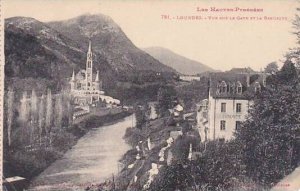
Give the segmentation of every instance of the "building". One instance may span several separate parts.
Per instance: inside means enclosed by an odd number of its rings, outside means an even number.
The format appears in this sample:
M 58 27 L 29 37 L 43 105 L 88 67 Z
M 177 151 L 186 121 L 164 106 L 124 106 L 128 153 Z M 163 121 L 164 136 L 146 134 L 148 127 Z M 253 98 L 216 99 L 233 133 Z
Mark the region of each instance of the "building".
M 87 105 L 96 104 L 100 102 L 100 101 L 104 102 L 108 104 L 120 104 L 120 101 L 109 96 L 106 96 L 104 91 L 103 90 L 102 86 L 102 82 L 100 79 L 99 73 L 98 69 L 95 76 L 93 69 L 93 56 L 91 44 L 91 41 L 89 41 L 89 45 L 87 55 L 86 65 L 86 69 L 85 70 L 81 70 L 75 75 L 74 69 L 72 75 L 70 82 L 71 88 L 70 92 L 74 99 L 75 104 L 82 106 Z
M 207 104 L 207 121 L 208 119 L 207 129 L 205 129 L 205 139 L 210 140 L 229 140 L 233 138 L 235 130 L 239 128 L 241 124 L 241 122 L 245 120 L 247 116 L 249 108 L 253 103 L 253 99 L 256 94 L 260 93 L 261 89 L 266 86 L 266 75 L 263 73 L 216 73 L 210 75 L 209 90 L 209 96 Z
M 180 75 L 179 78 L 180 80 L 189 82 L 194 81 L 200 81 L 201 77 L 200 76 L 190 75 Z
M 197 109 L 197 114 L 196 118 L 197 122 L 197 127 L 199 134 L 201 138 L 201 142 L 204 142 L 208 140 L 207 133 L 208 127 L 208 123 L 207 118 L 208 120 L 208 99 L 205 99 L 200 102 L 200 103 L 196 105 Z

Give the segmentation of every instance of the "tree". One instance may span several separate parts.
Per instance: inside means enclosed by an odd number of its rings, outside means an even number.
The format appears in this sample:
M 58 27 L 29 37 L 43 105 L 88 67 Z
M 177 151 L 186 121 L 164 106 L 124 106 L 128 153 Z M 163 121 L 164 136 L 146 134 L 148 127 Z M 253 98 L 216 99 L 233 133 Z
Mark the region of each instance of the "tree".
M 13 89 L 10 89 L 7 94 L 8 98 L 7 99 L 7 128 L 8 142 L 8 146 L 10 146 L 12 141 L 11 140 L 12 126 L 14 114 L 14 93 Z
M 243 157 L 243 161 L 246 166 L 247 175 L 255 181 L 263 184 L 269 186 L 280 179 L 286 174 L 296 167 L 300 157 L 300 153 L 297 148 L 299 148 L 299 140 L 297 140 L 297 136 L 299 136 L 300 112 L 300 85 L 295 70 L 294 64 L 287 61 L 277 75 L 273 76 L 276 80 L 271 81 L 273 84 L 262 91 L 262 93 L 255 99 L 252 107 L 249 112 L 249 117 L 242 126 L 236 133 L 236 139 L 241 147 Z
M 136 127 L 140 129 L 142 129 L 143 126 L 146 122 L 146 109 L 148 108 L 141 106 L 137 106 L 135 109 L 136 123 Z
M 200 156 L 196 160 L 188 161 L 187 156 L 185 161 L 181 160 L 180 162 L 176 161 L 172 161 L 172 164 L 161 169 L 160 168 L 160 172 L 151 185 L 150 190 L 156 191 L 161 190 L 163 191 L 168 190 L 172 191 L 177 189 L 180 190 L 232 190 L 231 188 L 235 186 L 235 183 L 243 182 L 245 181 L 245 177 L 243 173 L 243 169 L 241 162 L 240 153 L 236 151 L 237 146 L 236 142 L 221 143 L 216 141 L 207 143 L 207 150 L 202 152 Z
M 23 94 L 21 101 L 20 107 L 19 110 L 19 121 L 20 121 L 22 125 L 26 125 L 26 124 L 28 121 L 28 117 L 29 113 L 28 110 L 27 95 L 27 91 L 24 91 Z
M 167 111 L 173 107 L 174 107 L 174 101 L 176 101 L 176 91 L 173 86 L 169 85 L 161 87 L 160 87 L 158 91 L 157 98 L 158 102 L 157 107 L 156 109 L 159 116 L 165 116 Z
M 50 89 L 49 88 L 47 92 L 46 105 L 46 122 L 45 120 L 46 132 L 49 137 L 49 135 L 51 130 L 52 122 L 52 114 L 53 110 L 52 101 L 52 94 Z
M 38 118 L 39 134 L 40 142 L 41 144 L 42 133 L 45 122 L 45 106 L 44 95 L 42 95 L 40 99 L 39 106 L 39 114 Z
M 30 123 L 31 121 L 30 128 L 31 128 L 30 141 L 34 141 L 34 137 L 36 129 L 37 129 L 38 113 L 38 99 L 35 91 L 33 88 L 31 98 L 31 106 L 30 115 L 31 119 Z
M 57 94 L 56 96 L 55 103 L 55 115 L 56 113 L 55 120 L 55 125 L 57 128 L 61 128 L 62 126 L 62 122 L 64 110 L 63 107 L 62 96 L 61 94 Z
M 295 30 L 294 34 L 296 35 L 297 39 L 297 41 L 298 47 L 294 47 L 286 54 L 286 58 L 294 63 L 296 68 L 300 69 L 300 46 L 299 48 L 300 40 L 300 18 L 299 14 L 296 14 L 293 23 L 293 27 Z M 300 8 L 297 8 L 297 11 L 300 11 Z
M 297 80 L 298 76 L 297 71 L 295 65 L 291 60 L 287 59 L 285 62 L 278 75 L 279 81 L 280 79 L 279 84 L 285 83 L 289 85 L 291 85 L 291 83 L 298 83 Z
M 274 74 L 276 74 L 278 71 L 278 66 L 276 62 L 271 62 L 273 63 L 269 63 L 264 70 L 265 73 Z

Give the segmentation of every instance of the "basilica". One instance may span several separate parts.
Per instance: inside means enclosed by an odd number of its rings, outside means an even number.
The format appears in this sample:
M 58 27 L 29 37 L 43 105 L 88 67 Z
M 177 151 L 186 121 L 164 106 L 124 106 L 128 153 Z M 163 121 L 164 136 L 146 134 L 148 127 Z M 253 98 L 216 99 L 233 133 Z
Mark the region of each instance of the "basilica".
M 96 76 L 93 72 L 93 56 L 91 44 L 91 41 L 89 41 L 89 45 L 87 55 L 86 65 L 86 69 L 85 70 L 81 70 L 75 75 L 74 69 L 72 75 L 70 82 L 71 88 L 70 92 L 74 99 L 75 104 L 82 106 L 89 105 L 97 105 L 97 103 L 102 102 L 109 104 L 116 104 L 116 105 L 120 104 L 120 101 L 109 96 L 106 96 L 104 91 L 103 90 L 102 86 L 102 82 L 100 79 L 99 72 L 97 69 Z

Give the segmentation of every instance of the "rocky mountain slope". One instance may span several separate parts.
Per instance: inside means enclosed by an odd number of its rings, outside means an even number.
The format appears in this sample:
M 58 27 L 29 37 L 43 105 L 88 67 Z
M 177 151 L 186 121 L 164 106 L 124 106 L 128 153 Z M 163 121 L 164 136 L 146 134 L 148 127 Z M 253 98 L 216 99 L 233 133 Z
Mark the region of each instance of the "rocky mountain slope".
M 150 70 L 159 71 L 175 72 L 173 69 L 162 64 L 152 57 L 139 49 L 131 42 L 121 29 L 110 17 L 103 15 L 97 14 L 99 15 L 84 15 L 73 19 L 62 21 L 46 23 L 54 29 L 58 31 L 83 47 L 87 47 L 87 43 L 83 39 L 90 39 L 93 43 L 93 50 L 98 56 L 106 58 L 106 60 L 112 67 L 116 71 Z
M 159 47 L 150 47 L 143 50 L 158 60 L 162 63 L 177 70 L 179 72 L 183 74 L 193 75 L 206 72 L 214 71 L 215 70 L 197 61 L 192 60 L 177 54 L 165 48 Z
M 148 70 L 163 72 L 176 72 L 175 70 L 162 64 L 148 54 L 134 46 L 121 29 L 113 20 L 106 16 L 102 15 L 84 15 L 69 20 L 46 23 L 44 23 L 32 18 L 22 17 L 16 17 L 5 19 L 5 54 L 6 58 L 5 63 L 5 73 L 7 78 L 43 78 L 56 81 L 62 81 L 67 79 L 71 74 L 73 69 L 77 71 L 85 68 L 86 53 L 89 39 L 92 41 L 92 47 L 94 54 L 94 69 L 99 70 L 103 80 L 109 82 L 117 78 L 118 74 L 129 75 L 137 71 Z

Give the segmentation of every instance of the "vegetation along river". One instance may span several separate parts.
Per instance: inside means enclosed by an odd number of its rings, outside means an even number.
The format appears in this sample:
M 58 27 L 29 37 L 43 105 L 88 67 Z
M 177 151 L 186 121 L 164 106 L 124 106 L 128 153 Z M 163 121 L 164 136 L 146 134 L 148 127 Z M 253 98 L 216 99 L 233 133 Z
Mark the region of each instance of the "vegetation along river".
M 62 158 L 58 160 L 51 165 L 33 180 L 29 189 L 34 190 L 80 190 L 93 183 L 99 183 L 107 179 L 111 179 L 113 174 L 117 175 L 118 171 L 119 160 L 131 147 L 125 143 L 123 137 L 127 128 L 135 125 L 135 116 L 131 115 L 116 123 L 102 126 L 91 130 L 84 136 L 78 140 L 77 144 L 65 154 Z

